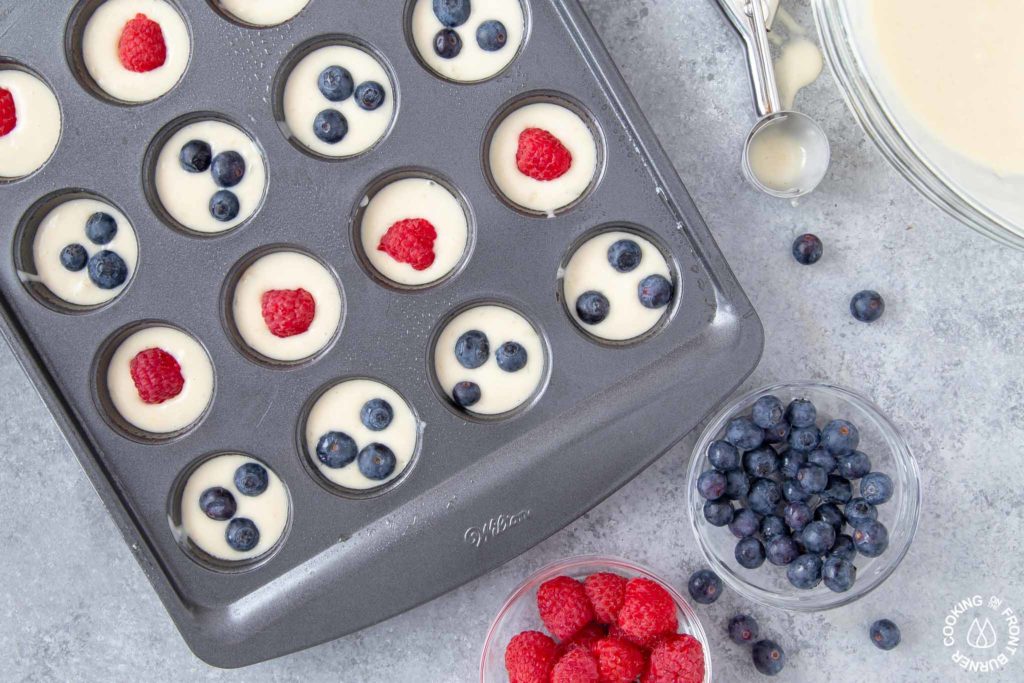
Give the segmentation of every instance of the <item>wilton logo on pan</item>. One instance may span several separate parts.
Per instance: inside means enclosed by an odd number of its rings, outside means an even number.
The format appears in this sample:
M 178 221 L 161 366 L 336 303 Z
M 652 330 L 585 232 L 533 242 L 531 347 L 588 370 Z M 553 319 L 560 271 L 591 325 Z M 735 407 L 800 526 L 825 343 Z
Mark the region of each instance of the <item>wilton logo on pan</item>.
M 490 519 L 481 527 L 468 527 L 464 533 L 464 541 L 478 548 L 483 544 L 510 529 L 529 519 L 531 514 L 530 509 L 525 509 L 517 513 L 509 515 L 502 514 Z
M 942 630 L 944 647 L 953 649 L 951 660 L 965 671 L 984 673 L 998 672 L 1005 669 L 1017 652 L 1020 642 L 1020 623 L 1015 611 L 1000 598 L 992 595 L 986 601 L 979 594 L 959 600 L 947 613 Z

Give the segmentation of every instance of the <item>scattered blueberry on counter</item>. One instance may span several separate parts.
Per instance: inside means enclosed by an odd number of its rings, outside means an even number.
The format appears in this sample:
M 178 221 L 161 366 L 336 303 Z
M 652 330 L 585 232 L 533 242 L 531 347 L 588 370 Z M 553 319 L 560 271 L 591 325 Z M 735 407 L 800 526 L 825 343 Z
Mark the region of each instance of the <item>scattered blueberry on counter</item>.
M 752 656 L 755 667 L 760 673 L 769 676 L 774 676 L 781 672 L 785 664 L 785 654 L 782 648 L 778 644 L 773 641 L 765 639 L 754 644 L 752 651 Z
M 736 644 L 743 645 L 749 644 L 753 642 L 758 638 L 759 632 L 759 626 L 757 621 L 751 616 L 743 614 L 739 614 L 731 618 L 728 624 L 727 629 L 730 637 Z
M 823 254 L 823 243 L 816 235 L 808 233 L 798 236 L 792 246 L 792 253 L 795 260 L 802 265 L 811 265 L 817 263 L 821 258 Z
M 753 570 L 768 561 L 770 565 L 786 567 L 787 580 L 796 588 L 811 589 L 822 583 L 833 592 L 846 592 L 856 581 L 856 557 L 878 558 L 888 548 L 888 530 L 878 519 L 877 506 L 892 500 L 894 481 L 882 472 L 873 472 L 870 457 L 858 449 L 861 437 L 855 423 L 837 418 L 818 428 L 818 411 L 812 402 L 799 398 L 784 406 L 776 396 L 761 396 L 753 405 L 750 414 L 732 419 L 725 427 L 724 439 L 712 442 L 706 454 L 711 467 L 697 478 L 697 491 L 705 500 L 703 511 L 706 521 L 715 526 L 726 526 L 737 539 L 735 558 L 740 566 Z M 766 434 L 789 431 L 787 442 L 776 445 L 766 442 Z M 854 495 L 854 481 L 859 479 L 859 496 Z
M 689 579 L 688 584 L 688 591 L 692 599 L 697 603 L 706 605 L 714 603 L 720 597 L 722 585 L 720 578 L 712 571 L 707 569 L 702 569 L 693 573 Z
M 871 290 L 863 290 L 854 295 L 850 303 L 850 309 L 851 313 L 855 319 L 861 322 L 870 323 L 879 319 L 883 314 L 885 310 L 885 304 L 883 299 L 878 292 Z
M 887 619 L 881 619 L 876 621 L 870 626 L 869 633 L 872 642 L 879 648 L 883 650 L 892 650 L 900 643 L 901 635 L 899 627 L 893 622 Z

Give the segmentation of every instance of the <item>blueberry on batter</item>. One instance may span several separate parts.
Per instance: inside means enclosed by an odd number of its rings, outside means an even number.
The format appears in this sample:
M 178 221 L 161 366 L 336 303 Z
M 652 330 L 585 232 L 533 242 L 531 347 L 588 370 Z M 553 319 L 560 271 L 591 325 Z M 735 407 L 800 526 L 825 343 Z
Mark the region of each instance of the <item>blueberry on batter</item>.
M 465 23 L 469 18 L 471 11 L 471 4 L 470 0 L 433 0 L 432 7 L 435 15 L 442 24 L 447 27 L 456 27 Z
M 462 47 L 462 42 L 460 36 L 456 31 L 446 28 L 439 31 L 435 37 L 434 44 L 434 49 L 438 56 L 444 59 L 453 59 L 461 53 Z
M 103 212 L 95 212 L 87 220 L 85 228 L 87 237 L 95 244 L 99 245 L 103 245 L 107 244 L 113 240 L 117 233 L 117 225 L 116 221 L 110 214 Z
M 457 405 L 464 407 L 469 407 L 480 401 L 482 395 L 480 387 L 475 382 L 465 381 L 455 385 L 453 389 L 453 398 Z
M 473 369 L 478 368 L 485 364 L 490 355 L 489 342 L 485 334 L 477 330 L 470 330 L 462 335 L 456 343 L 455 354 L 460 364 L 467 369 Z
M 334 102 L 344 101 L 354 93 L 354 82 L 351 73 L 346 69 L 337 65 L 332 65 L 323 70 L 320 74 L 317 82 L 319 90 L 327 100 Z
M 225 532 L 225 538 L 230 547 L 239 552 L 248 552 L 258 545 L 260 537 L 259 529 L 253 521 L 246 518 L 235 518 L 230 521 Z
M 88 255 L 86 249 L 80 244 L 74 243 L 66 246 L 62 249 L 59 256 L 60 262 L 64 268 L 72 272 L 77 272 L 82 270 L 86 266 L 88 259 Z
M 322 111 L 316 116 L 313 127 L 315 135 L 324 142 L 330 144 L 335 144 L 341 141 L 348 133 L 348 124 L 346 118 L 339 112 L 333 109 L 327 109 Z
M 608 260 L 611 266 L 617 271 L 621 273 L 626 273 L 636 269 L 642 259 L 642 251 L 639 245 L 634 240 L 623 239 L 617 241 L 610 246 L 608 250 Z
M 221 487 L 213 487 L 204 491 L 201 495 L 199 501 L 200 509 L 211 519 L 219 521 L 227 520 L 234 516 L 237 509 L 237 505 L 233 495 L 227 490 Z
M 226 190 L 220 190 L 214 194 L 210 201 L 209 207 L 211 215 L 217 220 L 223 222 L 227 222 L 236 218 L 240 211 L 240 204 L 238 198 L 233 192 Z
M 673 287 L 670 281 L 662 275 L 651 275 L 644 279 L 640 284 L 638 288 L 638 296 L 643 306 L 653 309 L 660 308 L 668 305 L 671 300 L 673 293 Z
M 373 431 L 384 431 L 391 423 L 394 416 L 394 412 L 392 407 L 387 401 L 378 398 L 368 401 L 362 408 L 360 414 L 361 421 L 367 428 Z
M 500 21 L 494 20 L 489 20 L 482 23 L 478 28 L 476 32 L 476 39 L 479 46 L 484 50 L 490 52 L 494 52 L 501 49 L 506 45 L 508 38 L 508 34 L 505 26 Z
M 362 449 L 358 456 L 358 466 L 361 473 L 368 478 L 374 480 L 384 480 L 393 473 L 397 463 L 396 457 L 392 450 L 384 444 L 372 443 Z
M 218 185 L 226 188 L 235 186 L 242 181 L 245 174 L 246 166 L 244 158 L 238 152 L 232 151 L 227 151 L 219 154 L 213 159 L 211 166 L 211 172 Z
M 581 321 L 587 324 L 597 324 L 603 321 L 608 316 L 610 309 L 610 302 L 604 295 L 596 291 L 588 291 L 583 294 L 577 299 L 576 306 L 576 311 Z
M 257 496 L 263 493 L 267 488 L 269 484 L 269 476 L 267 470 L 262 466 L 253 462 L 249 462 L 239 467 L 236 471 L 234 477 L 234 483 L 239 492 L 247 496 Z
M 207 142 L 200 140 L 191 140 L 184 145 L 179 154 L 179 161 L 182 168 L 189 173 L 202 173 L 209 169 L 212 159 L 212 148 Z
M 349 464 L 355 460 L 358 454 L 358 449 L 355 441 L 348 435 L 342 432 L 332 431 L 321 436 L 317 443 L 316 452 L 319 460 L 325 465 L 333 469 L 339 469 Z
M 355 95 L 357 103 L 363 110 L 372 111 L 378 109 L 384 102 L 386 95 L 383 86 L 375 81 L 366 81 L 358 86 L 355 91 Z
M 512 340 L 501 345 L 495 353 L 495 357 L 498 364 L 501 369 L 507 372 L 515 372 L 521 370 L 526 364 L 528 359 L 526 349 L 520 344 Z
M 93 283 L 102 289 L 114 289 L 122 285 L 126 281 L 128 272 L 127 266 L 123 259 L 116 253 L 108 250 L 103 250 L 93 255 L 88 262 L 88 274 Z

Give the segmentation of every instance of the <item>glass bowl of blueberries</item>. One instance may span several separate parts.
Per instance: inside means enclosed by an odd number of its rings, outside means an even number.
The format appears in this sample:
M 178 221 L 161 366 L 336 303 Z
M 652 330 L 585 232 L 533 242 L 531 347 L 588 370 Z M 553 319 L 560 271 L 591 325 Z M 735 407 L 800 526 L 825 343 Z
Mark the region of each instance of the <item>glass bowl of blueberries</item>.
M 708 563 L 727 585 L 746 598 L 777 608 L 807 612 L 831 609 L 853 602 L 886 581 L 906 555 L 918 527 L 921 497 L 919 468 L 909 446 L 895 425 L 871 400 L 855 391 L 822 383 L 803 381 L 770 385 L 741 396 L 713 417 L 699 439 L 689 466 L 687 498 L 692 530 Z

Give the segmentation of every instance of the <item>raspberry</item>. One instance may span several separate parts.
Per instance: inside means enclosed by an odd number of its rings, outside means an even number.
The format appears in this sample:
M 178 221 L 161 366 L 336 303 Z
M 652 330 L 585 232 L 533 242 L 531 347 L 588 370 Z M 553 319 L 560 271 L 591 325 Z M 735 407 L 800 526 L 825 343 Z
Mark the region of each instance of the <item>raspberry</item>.
M 138 353 L 130 362 L 130 373 L 140 398 L 145 404 L 160 404 L 179 395 L 183 389 L 185 381 L 182 375 L 180 365 L 172 355 L 160 348 L 149 348 Z
M 608 573 L 597 573 L 586 577 L 584 584 L 586 593 L 594 609 L 596 619 L 599 623 L 610 624 L 615 623 L 617 615 L 622 606 L 627 579 L 616 574 Z
M 538 608 L 542 620 L 548 631 L 561 640 L 568 640 L 592 621 L 594 616 L 592 607 L 580 582 L 565 576 L 560 576 L 543 583 L 538 590 L 537 597 Z
M 646 656 L 643 650 L 629 642 L 618 638 L 610 637 L 594 643 L 591 649 L 593 656 L 597 659 L 601 683 L 631 683 L 644 673 L 646 666 Z
M 646 683 L 702 683 L 705 674 L 703 650 L 701 644 L 689 634 L 681 634 L 665 638 L 652 650 Z
M 513 637 L 506 648 L 505 655 L 505 664 L 509 677 L 509 683 L 548 683 L 550 672 L 556 658 L 556 646 L 553 640 L 546 635 L 537 631 L 524 631 Z
M 263 293 L 262 298 L 262 316 L 269 330 L 274 336 L 285 338 L 301 334 L 307 331 L 314 320 L 316 308 L 316 304 L 312 295 L 302 288 L 294 290 L 270 290 Z
M 548 181 L 556 179 L 562 176 L 572 167 L 572 156 L 568 149 L 553 135 L 548 131 L 538 128 L 528 128 L 520 134 L 516 158 L 517 167 L 524 175 L 539 181 Z
M 416 218 L 398 221 L 389 228 L 381 239 L 378 250 L 386 253 L 397 261 L 410 264 L 417 271 L 425 270 L 432 265 L 435 259 L 433 248 L 437 235 L 436 229 L 428 220 Z
M 5 136 L 13 130 L 17 124 L 17 116 L 16 109 L 13 97 L 10 91 L 5 88 L 0 88 L 0 137 Z
M 559 649 L 560 653 L 564 653 L 574 647 L 583 647 L 589 651 L 594 643 L 608 636 L 607 630 L 603 625 L 592 623 L 587 625 L 571 638 L 559 644 Z
M 630 579 L 626 587 L 623 605 L 619 612 L 617 623 L 628 639 L 636 643 L 645 644 L 660 635 L 676 632 L 678 626 L 675 603 L 670 594 L 660 584 L 645 578 Z
M 599 674 L 597 661 L 585 648 L 577 647 L 570 650 L 557 661 L 551 672 L 550 683 L 599 683 Z
M 143 14 L 138 12 L 135 17 L 127 22 L 122 30 L 118 46 L 119 59 L 124 67 L 129 71 L 142 73 L 151 71 L 162 66 L 166 62 L 167 48 L 160 25 Z

